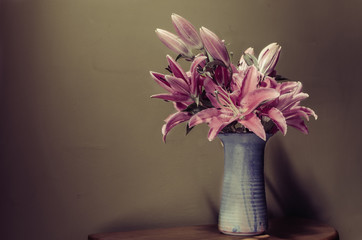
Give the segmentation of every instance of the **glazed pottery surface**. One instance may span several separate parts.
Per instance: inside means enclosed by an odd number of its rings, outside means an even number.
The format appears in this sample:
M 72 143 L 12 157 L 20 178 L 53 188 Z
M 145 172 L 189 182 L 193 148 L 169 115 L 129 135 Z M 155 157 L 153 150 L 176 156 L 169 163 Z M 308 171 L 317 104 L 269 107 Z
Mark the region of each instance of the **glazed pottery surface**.
M 266 142 L 252 133 L 227 133 L 218 135 L 222 142 L 224 147 L 224 176 L 221 203 L 219 217 L 219 229 L 222 233 L 234 235 L 257 235 L 265 232 L 268 225 L 264 178 L 264 151 Z

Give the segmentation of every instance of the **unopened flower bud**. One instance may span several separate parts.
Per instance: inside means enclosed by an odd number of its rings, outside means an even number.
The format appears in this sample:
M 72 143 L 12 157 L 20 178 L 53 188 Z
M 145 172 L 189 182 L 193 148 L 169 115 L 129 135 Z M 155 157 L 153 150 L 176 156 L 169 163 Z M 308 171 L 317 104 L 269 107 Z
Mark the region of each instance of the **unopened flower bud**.
M 276 43 L 271 43 L 261 51 L 258 58 L 259 68 L 261 73 L 267 75 L 268 75 L 273 72 L 279 58 L 281 47 Z
M 193 48 L 197 49 L 201 49 L 203 46 L 201 39 L 198 34 L 196 30 L 192 24 L 184 18 L 178 15 L 173 13 L 171 16 L 173 24 L 180 38 L 188 45 Z
M 182 40 L 177 36 L 176 35 L 165 30 L 160 29 L 156 29 L 156 31 L 155 31 L 157 35 L 161 41 L 163 43 L 170 49 L 175 52 L 175 53 L 185 55 L 183 56 L 191 57 L 192 55 L 191 51 L 190 50 Z
M 230 60 L 229 55 L 225 46 L 223 42 L 218 38 L 216 34 L 204 27 L 200 28 L 200 33 L 201 39 L 208 53 L 215 59 L 217 59 L 221 61 L 228 67 L 230 64 Z

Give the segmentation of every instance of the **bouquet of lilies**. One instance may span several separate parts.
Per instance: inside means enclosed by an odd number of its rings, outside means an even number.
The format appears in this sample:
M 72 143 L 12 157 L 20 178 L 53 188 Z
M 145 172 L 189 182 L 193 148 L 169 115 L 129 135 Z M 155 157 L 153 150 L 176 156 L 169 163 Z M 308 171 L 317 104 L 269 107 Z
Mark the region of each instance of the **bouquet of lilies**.
M 304 106 L 300 106 L 300 102 L 308 97 L 307 93 L 302 92 L 302 82 L 289 81 L 276 74 L 275 67 L 280 54 L 281 48 L 278 44 L 273 43 L 264 48 L 257 58 L 252 47 L 244 51 L 237 65 L 231 63 L 230 55 L 223 41 L 214 33 L 205 27 L 201 27 L 199 33 L 191 23 L 177 14 L 172 14 L 171 18 L 176 31 L 177 35 L 162 29 L 156 29 L 156 33 L 160 40 L 170 49 L 178 55 L 175 60 L 167 54 L 168 74 L 150 72 L 152 77 L 167 93 L 152 95 L 151 97 L 173 102 L 176 112 L 167 117 L 162 128 L 164 142 L 168 133 L 172 128 L 181 123 L 187 122 L 186 134 L 195 126 L 202 123 L 207 123 L 209 127 L 208 139 L 212 141 L 219 132 L 230 133 L 242 133 L 253 132 L 262 139 L 266 141 L 266 133 L 273 134 L 280 130 L 285 136 L 288 126 L 292 126 L 307 135 L 308 131 L 304 121 L 309 120 L 309 116 L 318 117 L 313 110 Z M 184 71 L 177 62 L 181 58 L 191 63 L 189 71 Z

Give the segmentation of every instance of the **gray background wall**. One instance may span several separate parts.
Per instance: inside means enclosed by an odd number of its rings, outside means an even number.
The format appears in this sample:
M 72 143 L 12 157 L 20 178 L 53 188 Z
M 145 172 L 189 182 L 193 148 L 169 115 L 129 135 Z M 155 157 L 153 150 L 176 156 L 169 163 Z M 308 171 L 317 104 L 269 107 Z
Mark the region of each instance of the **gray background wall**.
M 319 116 L 318 120 L 309 122 L 310 134 L 306 136 L 290 128 L 286 137 L 277 134 L 268 142 L 266 154 L 267 191 L 270 216 L 299 216 L 317 219 L 336 227 L 342 240 L 359 239 L 362 219 L 361 156 L 361 55 L 361 1 L 315 1 L 273 0 L 218 1 L 74 0 L 6 0 L 1 3 L 2 72 L 0 86 L 0 138 L 1 236 L 5 239 L 70 240 L 85 239 L 89 233 L 170 226 L 216 223 L 219 204 L 223 165 L 223 153 L 219 140 L 207 142 L 207 126 L 197 127 L 185 138 L 183 126 L 176 127 L 169 136 L 167 145 L 161 142 L 161 129 L 164 118 L 173 111 L 171 104 L 148 97 L 163 90 L 150 78 L 148 70 L 164 72 L 168 49 L 161 44 L 154 33 L 155 28 L 172 29 L 170 14 L 174 12 L 186 17 L 197 27 L 205 26 L 224 38 L 238 60 L 241 51 L 252 45 L 258 52 L 270 42 L 279 42 L 283 48 L 277 71 L 292 79 L 302 81 L 310 97 L 304 104 L 313 108 Z

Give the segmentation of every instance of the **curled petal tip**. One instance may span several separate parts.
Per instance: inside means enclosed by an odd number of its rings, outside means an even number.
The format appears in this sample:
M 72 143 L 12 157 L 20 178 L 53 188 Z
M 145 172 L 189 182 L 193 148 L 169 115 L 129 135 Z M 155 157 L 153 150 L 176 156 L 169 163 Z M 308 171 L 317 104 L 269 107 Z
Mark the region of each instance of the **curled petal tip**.
M 162 127 L 161 132 L 163 136 L 162 137 L 163 142 L 166 143 L 166 139 L 167 135 L 166 130 L 166 125 L 165 123 Z

